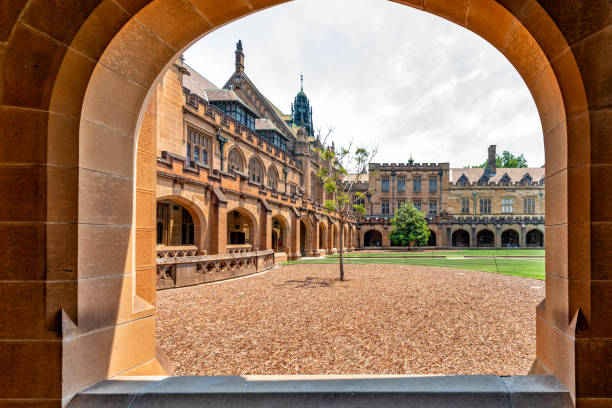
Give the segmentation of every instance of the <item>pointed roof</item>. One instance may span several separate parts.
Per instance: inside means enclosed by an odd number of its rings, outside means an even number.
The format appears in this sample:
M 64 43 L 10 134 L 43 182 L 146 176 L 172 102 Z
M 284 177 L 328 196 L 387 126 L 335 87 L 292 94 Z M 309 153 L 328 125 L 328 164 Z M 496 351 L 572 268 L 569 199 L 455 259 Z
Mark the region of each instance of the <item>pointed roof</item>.
M 528 173 L 532 180 L 540 180 L 544 178 L 545 174 L 545 169 L 541 167 L 535 168 L 529 168 L 498 168 L 497 174 L 489 176 L 488 181 L 490 182 L 497 183 L 501 182 L 504 175 L 508 175 L 511 181 L 519 181 Z M 484 168 L 450 168 L 450 182 L 459 182 L 464 175 L 467 179 L 467 183 L 471 183 L 478 182 L 484 173 Z

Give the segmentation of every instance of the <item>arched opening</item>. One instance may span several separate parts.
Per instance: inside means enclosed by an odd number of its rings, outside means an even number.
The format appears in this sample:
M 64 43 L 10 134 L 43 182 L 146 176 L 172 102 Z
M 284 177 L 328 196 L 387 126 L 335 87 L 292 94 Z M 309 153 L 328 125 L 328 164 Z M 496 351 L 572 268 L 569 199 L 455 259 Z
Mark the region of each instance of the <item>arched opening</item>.
M 514 230 L 510 229 L 503 231 L 501 238 L 501 243 L 502 247 L 519 247 L 520 245 L 519 234 Z
M 364 247 L 381 247 L 382 245 L 382 235 L 379 231 L 373 230 L 368 230 L 364 235 Z
M 279 215 L 275 215 L 272 219 L 272 246 L 275 252 L 287 252 L 288 238 L 288 225 L 287 221 L 283 217 Z
M 544 236 L 542 232 L 536 229 L 533 229 L 526 233 L 526 246 L 531 247 L 544 247 Z
M 466 231 L 462 229 L 453 232 L 452 237 L 452 246 L 455 247 L 469 247 L 470 245 L 470 234 Z
M 241 208 L 238 208 L 227 212 L 227 239 L 228 245 L 246 245 L 252 247 L 255 245 L 255 239 L 256 235 L 254 218 L 245 210 Z
M 486 229 L 479 231 L 476 236 L 477 244 L 478 247 L 494 247 L 494 233 L 489 230 Z
M 158 250 L 164 250 L 174 247 L 187 246 L 194 247 L 197 251 L 194 253 L 206 253 L 206 237 L 207 231 L 205 217 L 202 211 L 195 203 L 180 196 L 164 196 L 157 200 L 156 205 L 156 242 Z
M 268 170 L 267 181 L 267 187 L 273 191 L 277 191 L 278 189 L 278 185 L 279 177 L 278 172 L 275 167 L 274 165 L 270 165 Z
M 305 220 L 300 220 L 300 252 L 301 256 L 306 256 L 307 254 L 308 242 L 307 243 L 308 237 L 308 227 L 304 221 Z
M 327 242 L 326 241 L 327 229 L 324 223 L 320 222 L 318 227 L 319 229 L 319 248 L 322 249 L 328 250 Z
M 157 74 L 184 47 L 204 32 L 200 25 L 185 27 L 182 31 L 164 29 L 164 27 L 182 27 L 180 21 L 189 21 L 189 16 L 198 17 L 197 13 L 190 11 L 185 15 L 180 14 L 156 13 L 163 9 L 162 2 L 151 2 L 143 14 L 143 23 L 137 24 L 124 18 L 118 21 L 127 21 L 122 27 L 121 22 L 111 26 L 111 19 L 98 18 L 108 10 L 102 7 L 85 12 L 73 22 L 70 18 L 71 27 L 80 27 L 90 16 L 93 21 L 109 22 L 108 34 L 87 45 L 87 41 L 83 42 L 85 50 L 76 57 L 71 50 L 57 72 L 54 66 L 39 74 L 36 84 L 45 84 L 45 99 L 52 88 L 51 103 L 61 114 L 68 113 L 67 118 L 74 112 L 81 113 L 83 125 L 79 128 L 78 120 L 70 131 L 59 130 L 53 117 L 40 119 L 41 128 L 48 129 L 49 150 L 68 140 L 84 141 L 97 136 L 95 131 L 86 131 L 86 122 L 99 124 L 100 132 L 107 131 L 131 135 L 138 120 L 138 106 L 144 101 L 147 90 L 153 83 Z M 602 115 L 589 114 L 584 88 L 576 60 L 584 67 L 594 99 L 601 93 L 595 91 L 606 75 L 589 70 L 590 64 L 603 53 L 594 46 L 587 44 L 586 52 L 575 56 L 560 30 L 551 18 L 560 21 L 575 21 L 578 27 L 591 27 L 581 15 L 570 16 L 571 10 L 547 13 L 540 4 L 534 2 L 529 8 L 514 9 L 514 5 L 504 8 L 496 2 L 479 2 L 472 5 L 466 13 L 458 13 L 464 2 L 439 2 L 447 8 L 431 8 L 420 2 L 426 11 L 439 14 L 446 18 L 452 19 L 480 34 L 491 43 L 499 47 L 515 65 L 531 88 L 542 117 L 542 123 L 547 140 L 547 166 L 554 169 L 559 178 L 565 176 L 563 170 L 567 168 L 567 157 L 581 151 L 582 146 L 590 146 L 592 151 L 597 151 L 596 147 L 607 149 L 609 141 L 598 133 L 597 126 L 602 130 L 609 121 Z M 116 214 L 102 200 L 79 212 L 76 223 L 89 224 L 96 210 L 101 215 L 96 222 L 113 224 Z M 553 368 L 571 390 L 575 391 L 574 372 L 565 368 L 573 366 L 573 356 L 559 362 L 551 360 L 548 354 L 539 352 L 538 356 L 545 360 L 538 362 Z M 231 9 L 222 8 L 223 13 L 217 14 L 212 10 L 207 10 L 206 3 L 201 3 L 199 12 L 203 15 L 223 16 L 213 22 L 214 27 L 255 11 L 250 7 Z M 591 266 L 583 266 L 589 261 L 568 262 L 568 254 L 555 259 L 551 257 L 546 261 L 553 265 L 553 269 L 565 266 L 569 280 L 578 276 Z M 550 326 L 542 326 L 543 330 L 564 332 L 566 322 L 572 321 L 572 317 L 584 300 L 580 299 L 570 302 L 571 307 L 558 318 L 546 320 Z M 146 38 L 150 43 L 158 45 L 161 52 L 131 53 L 125 45 L 134 42 L 133 49 L 149 50 L 153 47 L 139 46 L 144 40 L 138 40 L 140 31 L 137 27 L 149 26 L 161 28 L 150 32 L 156 32 L 155 38 Z M 547 183 L 548 198 L 567 210 L 570 217 L 579 216 L 568 202 L 567 192 L 561 188 L 550 187 Z M 13 61 L 23 55 L 20 51 L 28 42 L 10 40 L 5 53 L 5 66 L 19 66 Z M 590 248 L 590 232 L 563 239 L 558 245 L 573 248 Z M 130 190 L 116 184 L 107 188 L 107 193 L 123 205 L 133 199 Z M 84 80 L 71 84 L 71 92 L 66 92 L 61 85 L 66 73 L 75 71 L 83 74 Z M 101 63 L 86 69 L 79 57 L 93 55 L 93 61 L 104 59 L 118 63 L 110 68 L 108 64 Z M 7 78 L 4 83 L 20 83 L 21 75 L 14 72 L 29 72 L 26 68 L 2 71 Z M 50 173 L 39 177 L 50 186 L 58 183 L 70 187 L 68 178 L 62 182 L 59 178 Z M 136 198 L 136 212 L 145 207 L 150 215 L 153 211 L 154 200 Z M 574 202 L 579 201 L 583 208 L 589 208 L 591 197 L 590 189 L 572 198 Z M 114 173 L 105 168 L 104 159 L 86 168 L 114 177 Z M 127 239 L 121 239 L 122 247 L 108 256 L 121 258 L 129 244 Z M 575 165 L 588 175 L 591 157 L 587 157 Z M 578 293 L 588 298 L 590 291 L 579 292 L 566 282 L 562 282 L 565 288 L 569 288 L 569 298 Z M 594 297 L 587 312 L 586 319 L 591 320 L 590 311 L 604 306 Z M 60 370 L 72 372 L 71 364 L 82 365 L 84 358 L 69 364 L 63 361 Z M 567 346 L 560 346 L 565 350 L 574 348 L 575 343 L 571 330 L 567 335 Z M 144 247 L 154 248 L 154 240 L 146 241 L 143 233 L 137 238 Z M 605 186 L 610 181 L 600 179 L 601 175 L 593 174 L 591 180 Z M 130 150 L 130 156 L 138 157 L 138 162 L 147 161 L 129 147 L 115 150 Z M 77 387 L 67 385 L 63 395 L 68 395 L 84 384 L 77 383 Z M 548 295 L 559 303 L 562 291 L 551 291 Z M 5 101 L 15 101 L 18 106 L 21 100 L 9 91 Z M 537 349 L 547 351 L 554 340 L 547 340 Z M 601 29 L 594 25 L 584 34 L 583 39 Z M 84 295 L 80 287 L 73 297 L 80 300 Z M 487 21 L 505 22 L 491 29 Z M 98 379 L 114 374 L 102 369 Z M 88 255 L 79 253 L 79 262 L 88 261 Z M 280 2 L 270 1 L 257 6 L 262 7 L 273 5 Z M 130 342 L 125 342 L 117 353 L 124 351 Z M 23 30 L 12 30 L 13 35 L 23 35 Z M 581 370 L 578 380 L 583 379 L 587 370 Z M 552 308 L 546 308 L 546 317 L 550 317 Z M 84 23 L 83 35 L 87 40 L 87 28 Z M 56 209 L 50 200 L 48 209 Z M 125 104 L 116 103 L 122 99 L 129 102 Z M 121 368 L 126 370 L 140 362 L 136 362 L 130 366 Z M 37 10 L 35 4 L 31 4 L 35 15 Z M 81 5 L 75 2 L 73 8 L 78 9 Z M 454 18 L 454 11 L 463 18 Z M 589 126 L 595 130 L 593 139 Z M 86 324 L 84 319 L 79 321 L 80 326 Z M 590 106 L 600 106 L 596 100 Z M 55 310 L 51 310 L 47 315 L 55 315 Z M 80 163 L 68 164 L 77 168 Z M 155 236 L 150 225 L 151 238 Z M 116 306 L 109 302 L 109 309 Z M 130 11 L 136 13 L 139 8 L 135 8 Z M 566 32 L 564 24 L 558 24 Z M 136 267 L 145 266 L 141 263 L 137 263 Z M 167 44 L 171 46 L 171 50 L 166 50 Z M 570 254 L 578 251 L 564 251 Z M 48 109 L 48 105 L 43 105 L 43 109 Z M 560 147 L 564 153 L 558 154 Z M 151 160 L 155 161 L 154 151 Z M 560 224 L 568 221 L 561 219 Z M 97 335 L 93 332 L 84 334 Z M 540 334 L 541 338 L 550 339 Z M 64 24 L 58 20 L 57 25 Z M 29 139 L 23 138 L 25 144 Z M 68 137 L 57 137 L 61 134 Z M 133 222 L 136 227 L 142 226 Z
M 436 233 L 434 231 L 430 230 L 430 235 L 427 244 L 427 246 L 433 247 L 437 245 L 436 237 Z
M 252 157 L 249 163 L 249 182 L 256 184 L 263 184 L 264 180 L 264 174 L 263 165 L 260 160 L 256 157 Z

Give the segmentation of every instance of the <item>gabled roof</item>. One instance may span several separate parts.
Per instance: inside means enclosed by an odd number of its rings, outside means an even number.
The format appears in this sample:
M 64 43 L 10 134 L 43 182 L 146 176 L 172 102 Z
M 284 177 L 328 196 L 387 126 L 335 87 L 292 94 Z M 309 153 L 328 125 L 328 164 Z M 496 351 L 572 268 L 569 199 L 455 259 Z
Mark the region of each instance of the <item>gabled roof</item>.
M 247 104 L 232 90 L 220 89 L 208 89 L 204 91 L 206 96 L 206 100 L 210 102 L 234 102 L 238 103 L 251 112 L 254 116 L 258 117 L 259 115 Z
M 260 103 L 264 104 L 272 114 L 270 119 L 279 131 L 281 133 L 288 137 L 291 135 L 295 139 L 295 135 L 287 124 L 283 118 L 284 114 L 261 93 L 247 75 L 243 71 L 241 74 L 233 73 L 224 86 L 225 89 L 230 88 L 232 85 L 237 74 L 239 76 L 241 87 L 249 87 L 251 90 L 254 97 L 258 99 Z M 255 107 L 251 106 L 252 111 L 256 111 Z
M 192 68 L 186 64 L 183 64 L 185 69 L 187 69 L 188 73 L 189 74 L 183 75 L 183 87 L 184 87 L 190 90 L 190 92 L 194 93 L 204 98 L 204 90 L 211 89 L 220 89 L 210 81 L 203 76 Z

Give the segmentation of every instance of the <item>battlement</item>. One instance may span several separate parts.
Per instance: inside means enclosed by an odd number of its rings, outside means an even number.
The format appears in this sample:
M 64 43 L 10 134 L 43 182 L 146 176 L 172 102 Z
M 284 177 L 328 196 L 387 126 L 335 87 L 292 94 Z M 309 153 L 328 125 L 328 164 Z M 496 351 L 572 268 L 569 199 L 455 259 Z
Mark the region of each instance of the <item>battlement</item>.
M 442 162 L 440 163 L 370 163 L 369 170 L 379 170 L 384 168 L 391 169 L 396 169 L 400 170 L 420 168 L 425 168 L 448 169 L 450 164 L 447 162 Z

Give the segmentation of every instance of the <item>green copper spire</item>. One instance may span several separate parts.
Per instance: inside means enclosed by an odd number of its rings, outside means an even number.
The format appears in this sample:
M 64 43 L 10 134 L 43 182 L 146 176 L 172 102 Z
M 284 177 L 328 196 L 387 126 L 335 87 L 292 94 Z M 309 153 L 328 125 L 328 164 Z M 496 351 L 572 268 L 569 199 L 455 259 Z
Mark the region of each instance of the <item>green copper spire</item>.
M 310 106 L 308 98 L 304 92 L 303 87 L 303 74 L 300 74 L 300 79 L 301 85 L 300 90 L 295 98 L 294 102 L 292 105 L 292 116 L 293 124 L 305 128 L 309 136 L 314 136 L 314 131 L 312 117 L 312 109 Z

